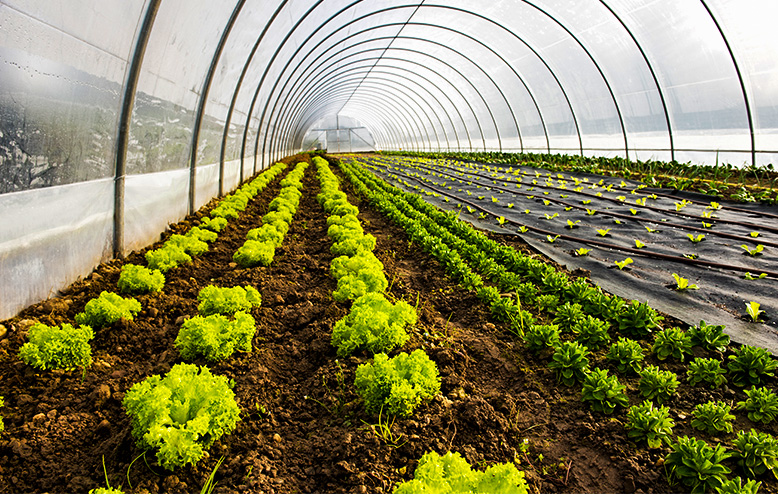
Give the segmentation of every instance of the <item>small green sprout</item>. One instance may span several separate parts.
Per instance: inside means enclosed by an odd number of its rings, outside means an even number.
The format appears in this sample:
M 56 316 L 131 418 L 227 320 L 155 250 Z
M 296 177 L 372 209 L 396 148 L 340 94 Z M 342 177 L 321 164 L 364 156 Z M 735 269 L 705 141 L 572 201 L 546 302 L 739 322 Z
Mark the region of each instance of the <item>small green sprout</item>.
M 636 204 L 640 205 L 641 206 L 646 206 L 646 204 L 647 198 L 645 197 L 643 198 L 639 198 L 635 200 Z
M 480 213 L 479 214 L 478 219 L 486 219 L 487 215 L 486 213 L 482 212 Z
M 545 219 L 549 220 L 553 220 L 554 218 L 558 217 L 559 214 L 558 213 L 554 213 L 551 215 L 545 213 Z
M 635 239 L 635 244 L 637 249 L 645 248 L 646 246 L 646 244 L 637 239 Z
M 510 209 L 512 209 L 514 207 L 514 203 L 508 203 L 506 207 Z
M 546 206 L 548 206 L 552 203 L 548 200 L 544 199 L 543 202 L 543 204 Z
M 612 229 L 609 228 L 605 229 L 598 229 L 597 231 L 600 236 L 604 237 L 608 235 L 611 230 Z
M 752 238 L 756 238 L 760 236 L 760 232 L 756 231 L 753 231 L 749 233 Z
M 597 212 L 596 210 L 592 209 L 586 209 L 587 215 L 592 216 L 596 214 Z
M 742 244 L 741 246 L 748 254 L 749 255 L 753 257 L 759 255 L 764 249 L 764 245 L 760 244 L 757 245 L 754 249 L 750 249 L 747 244 Z
M 564 208 L 565 211 L 569 211 L 573 209 L 573 207 L 571 206 L 567 207 Z
M 529 209 L 525 209 L 524 212 L 524 214 L 530 214 L 531 212 L 531 210 Z
M 613 222 L 615 224 L 620 224 L 622 223 L 619 219 L 615 219 L 614 217 Z
M 710 209 L 715 210 L 721 209 L 722 206 L 717 202 L 713 201 L 714 202 L 711 202 L 709 206 L 706 206 L 706 209 Z
M 573 220 L 567 220 L 567 222 L 568 228 L 572 229 L 577 228 L 578 224 L 582 220 L 571 221 Z
M 628 265 L 634 262 L 631 258 L 626 258 L 625 260 L 621 261 L 614 261 L 614 262 L 620 270 L 622 270 Z
M 617 196 L 616 199 L 621 202 L 625 202 L 626 201 L 626 197 L 624 196 Z
M 481 196 L 477 196 L 478 201 L 479 200 L 481 200 L 485 199 L 485 195 L 479 195 Z
M 580 202 L 584 205 L 587 205 L 591 203 L 593 201 L 586 199 L 588 200 L 583 200 Z
M 592 249 L 580 248 L 575 251 L 576 256 L 587 256 L 591 250 Z
M 505 217 L 501 216 L 500 216 L 496 218 L 500 226 L 504 225 L 506 221 L 507 221 Z
M 704 240 L 705 240 L 705 234 L 700 234 L 696 236 L 693 234 L 687 234 L 687 236 L 691 242 L 696 243 L 698 243 Z
M 554 236 L 552 237 L 551 235 L 547 235 L 546 238 L 549 243 L 554 243 L 559 236 L 559 235 Z
M 644 224 L 644 226 L 648 232 L 649 233 L 655 233 L 659 232 L 659 230 L 651 228 L 650 226 L 645 226 Z
M 714 225 L 711 223 L 707 223 L 703 221 L 702 224 L 703 228 L 710 228 Z
M 646 197 L 653 200 L 657 200 L 658 198 L 659 197 L 655 194 L 652 194 L 648 196 Z
M 526 233 L 528 231 L 528 227 L 524 226 L 521 226 L 518 230 L 519 233 Z
M 688 279 L 682 277 L 675 273 L 671 273 L 676 282 L 676 285 L 675 289 L 679 291 L 684 290 L 690 289 L 691 290 L 695 290 L 699 288 L 696 284 L 690 284 Z
M 638 215 L 639 213 L 639 211 L 633 208 L 630 208 L 629 211 L 630 211 L 632 215 Z
M 761 304 L 755 301 L 751 301 L 746 304 L 746 312 L 751 318 L 753 322 L 757 322 L 762 314 L 764 314 L 764 310 L 759 309 Z
M 477 210 L 476 209 L 471 207 L 471 206 L 468 205 L 467 207 L 467 211 L 472 214 L 473 213 Z
M 762 273 L 757 276 L 752 275 L 750 272 L 746 272 L 744 276 L 745 279 L 749 280 L 753 280 L 762 279 L 767 277 L 767 273 Z
M 598 197 L 602 197 L 602 192 L 597 192 L 595 195 Z
M 569 196 L 565 194 L 560 194 L 560 198 L 566 198 Z M 561 186 L 560 188 L 562 188 Z
M 701 217 L 706 219 L 710 219 L 717 216 L 711 211 L 704 211 L 701 215 Z
M 499 203 L 499 201 L 496 197 L 492 196 L 491 199 L 493 203 Z

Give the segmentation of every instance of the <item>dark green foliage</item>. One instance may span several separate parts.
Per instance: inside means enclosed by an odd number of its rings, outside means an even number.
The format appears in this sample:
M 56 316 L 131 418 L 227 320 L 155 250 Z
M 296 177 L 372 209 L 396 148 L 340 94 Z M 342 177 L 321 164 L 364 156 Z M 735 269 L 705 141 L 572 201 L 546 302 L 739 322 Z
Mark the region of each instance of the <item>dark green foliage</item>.
M 555 370 L 558 381 L 568 386 L 572 386 L 584 379 L 588 370 L 588 349 L 577 342 L 565 342 L 557 347 L 548 368 Z
M 361 364 L 356 370 L 355 385 L 358 393 L 364 399 L 367 412 L 375 414 L 382 413 L 404 417 L 411 416 L 415 408 L 424 401 L 432 399 L 440 390 L 440 380 L 436 364 L 431 360 L 423 350 L 418 349 L 409 354 L 402 352 L 390 360 L 385 353 L 376 354 L 372 363 Z
M 659 326 L 659 323 L 664 319 L 655 310 L 646 304 L 634 300 L 629 304 L 622 306 L 621 312 L 617 315 L 617 319 L 619 330 L 623 335 L 638 338 L 646 336 Z
M 22 361 L 37 369 L 44 370 L 56 369 L 73 370 L 77 368 L 88 368 L 92 362 L 90 341 L 95 335 L 89 326 L 82 326 L 75 328 L 69 324 L 62 324 L 61 328 L 57 326 L 50 327 L 38 322 L 29 329 L 28 340 L 19 350 L 19 355 Z
M 750 385 L 759 385 L 763 377 L 774 377 L 774 371 L 778 365 L 772 357 L 772 354 L 763 348 L 748 345 L 744 345 L 735 351 L 735 355 L 730 355 L 728 368 L 732 381 L 736 386 L 743 387 Z
M 678 327 L 673 327 L 662 330 L 656 334 L 654 343 L 652 350 L 659 360 L 664 360 L 671 357 L 677 360 L 683 361 L 686 355 L 690 354 L 692 345 L 691 340 L 691 336 L 686 333 Z
M 539 309 L 545 311 L 549 312 L 553 312 L 557 308 L 559 304 L 559 297 L 550 293 L 545 295 L 540 295 L 536 297 L 535 303 Z
M 747 433 L 744 431 L 739 431 L 734 441 L 734 455 L 738 465 L 749 477 L 754 478 L 760 476 L 769 471 L 778 480 L 778 440 L 768 433 L 756 431 L 752 429 Z
M 563 332 L 568 332 L 572 331 L 574 325 L 584 318 L 581 305 L 576 303 L 572 304 L 567 302 L 557 308 L 556 316 L 553 320 L 553 323 L 558 325 Z
M 693 412 L 693 418 L 690 424 L 695 428 L 713 435 L 720 433 L 731 433 L 733 429 L 731 422 L 735 419 L 734 415 L 730 414 L 731 407 L 723 402 L 720 401 L 716 402 L 708 402 L 697 405 Z
M 589 402 L 592 410 L 611 415 L 617 406 L 627 407 L 628 403 L 628 398 L 624 392 L 626 386 L 619 383 L 617 376 L 608 376 L 608 369 L 601 369 L 597 368 L 588 373 L 583 382 L 582 397 L 582 401 Z
M 543 350 L 553 348 L 559 345 L 560 331 L 557 325 L 532 325 L 526 330 L 523 338 L 529 350 L 535 353 L 541 352 Z
M 664 444 L 669 445 L 672 437 L 672 430 L 675 424 L 669 415 L 669 408 L 662 406 L 657 407 L 653 402 L 646 400 L 641 404 L 630 407 L 627 413 L 627 421 L 625 426 L 628 431 L 628 437 L 636 441 L 645 440 L 649 448 L 659 448 Z
M 666 401 L 677 392 L 678 382 L 677 377 L 672 371 L 664 371 L 655 366 L 648 366 L 640 371 L 639 389 L 643 397 L 653 400 L 660 404 Z
M 145 267 L 132 264 L 123 265 L 117 286 L 122 293 L 135 294 L 143 294 L 155 291 L 161 291 L 164 286 L 165 280 L 164 274 L 158 270 L 153 270 Z
M 605 357 L 615 365 L 619 373 L 626 374 L 634 374 L 639 372 L 642 367 L 642 363 L 644 359 L 643 349 L 637 341 L 627 338 L 620 337 L 617 342 L 611 345 Z
M 747 400 L 738 402 L 738 408 L 742 408 L 746 410 L 749 418 L 752 422 L 761 422 L 767 425 L 778 417 L 778 395 L 766 387 L 760 387 L 752 386 L 751 390 L 744 390 Z
M 605 345 L 609 342 L 611 338 L 609 332 L 610 325 L 606 322 L 589 315 L 587 315 L 575 322 L 571 330 L 576 334 L 576 340 L 585 345 L 592 350 L 596 350 Z
M 123 298 L 117 294 L 111 292 L 103 291 L 98 297 L 89 301 L 84 308 L 84 312 L 76 314 L 75 318 L 75 322 L 80 325 L 87 325 L 95 328 L 109 325 L 115 323 L 121 319 L 130 320 L 141 310 L 141 304 L 133 298 Z
M 704 382 L 710 385 L 711 389 L 718 387 L 726 383 L 725 372 L 721 367 L 719 360 L 711 358 L 696 358 L 689 363 L 687 374 L 689 384 L 693 386 Z
M 671 481 L 679 482 L 691 489 L 691 494 L 702 494 L 722 486 L 731 470 L 721 463 L 731 456 L 720 443 L 713 448 L 704 441 L 692 437 L 684 436 L 679 438 L 672 446 L 673 451 L 665 458 L 665 465 L 669 473 Z
M 701 347 L 707 350 L 723 352 L 726 348 L 730 341 L 729 335 L 724 334 L 725 325 L 709 325 L 704 321 L 700 321 L 699 325 L 690 327 L 688 332 L 691 337 L 692 345 Z
M 715 492 L 718 494 L 757 494 L 761 483 L 754 480 L 750 480 L 743 484 L 740 476 L 723 483 L 720 487 L 716 488 Z

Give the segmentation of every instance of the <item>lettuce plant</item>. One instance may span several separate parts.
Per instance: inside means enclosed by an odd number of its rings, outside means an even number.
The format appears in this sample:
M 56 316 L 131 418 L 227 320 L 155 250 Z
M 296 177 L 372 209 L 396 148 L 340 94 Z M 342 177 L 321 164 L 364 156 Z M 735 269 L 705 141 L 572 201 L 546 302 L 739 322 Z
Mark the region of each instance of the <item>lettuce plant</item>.
M 194 236 L 172 234 L 165 243 L 165 246 L 172 245 L 177 247 L 184 251 L 187 254 L 191 256 L 198 256 L 208 251 L 208 244 L 204 241 L 199 240 Z
M 735 355 L 729 355 L 728 370 L 733 382 L 736 386 L 743 387 L 749 385 L 760 385 L 762 377 L 774 377 L 774 370 L 778 367 L 770 352 L 762 348 L 748 345 L 743 345 L 735 351 Z
M 693 386 L 704 382 L 711 385 L 711 390 L 726 383 L 725 372 L 721 367 L 719 360 L 711 358 L 696 358 L 690 362 L 687 371 L 687 376 L 689 384 Z
M 558 325 L 532 325 L 525 331 L 523 339 L 529 350 L 535 353 L 554 348 L 558 346 L 560 341 L 560 331 Z
M 761 422 L 767 425 L 778 417 L 778 395 L 766 387 L 760 387 L 752 386 L 751 390 L 743 390 L 747 396 L 746 401 L 741 401 L 737 403 L 738 408 L 745 409 L 749 419 L 753 422 Z
M 204 217 L 201 221 L 202 228 L 215 232 L 221 232 L 222 229 L 227 226 L 228 222 L 227 218 L 217 217 L 212 218 L 208 217 Z
M 355 233 L 349 235 L 332 245 L 331 250 L 333 254 L 338 256 L 343 255 L 352 256 L 361 250 L 367 250 L 371 251 L 375 248 L 376 242 L 376 238 L 370 234 L 361 234 Z
M 722 486 L 731 470 L 721 463 L 732 455 L 719 443 L 713 448 L 704 441 L 692 437 L 684 436 L 679 438 L 672 446 L 672 452 L 665 458 L 665 466 L 669 471 L 670 482 L 679 482 L 690 488 L 691 494 L 704 494 Z
M 553 310 L 558 306 L 559 302 L 559 297 L 556 295 L 550 294 L 538 295 L 535 301 L 538 308 L 545 311 L 549 312 Z
M 275 245 L 269 242 L 263 242 L 255 240 L 248 240 L 233 254 L 233 260 L 242 267 L 246 268 L 258 266 L 269 266 L 272 262 L 275 252 Z
M 414 479 L 403 483 L 396 487 L 392 494 L 452 494 L 465 493 L 494 494 L 526 494 L 528 490 L 523 472 L 519 471 L 513 463 L 503 463 L 492 465 L 483 472 L 472 470 L 468 462 L 457 452 L 449 452 L 442 456 L 433 451 L 422 455 L 414 475 Z
M 153 375 L 133 385 L 126 394 L 122 403 L 131 420 L 133 435 L 142 449 L 155 448 L 157 460 L 161 466 L 169 470 L 189 464 L 195 465 L 204 455 L 206 449 L 223 435 L 234 431 L 240 413 L 230 384 L 225 376 L 214 376 L 207 367 L 181 363 L 174 366 L 165 376 Z
M 146 268 L 146 267 L 133 264 L 127 264 L 122 267 L 120 276 L 118 280 L 118 288 L 122 293 L 135 294 L 142 294 L 157 291 L 161 291 L 164 286 L 165 280 L 164 274 L 160 270 Z
M 572 386 L 584 379 L 588 370 L 588 348 L 576 342 L 568 342 L 563 343 L 557 347 L 548 368 L 555 370 L 558 381 L 568 386 Z
M 738 432 L 737 436 L 733 442 L 734 446 L 734 456 L 738 465 L 749 477 L 754 478 L 760 476 L 769 471 L 775 478 L 778 478 L 778 440 L 768 433 L 756 431 L 752 429 L 747 433 L 742 430 Z
M 609 342 L 611 338 L 608 332 L 610 324 L 594 317 L 590 315 L 586 315 L 573 324 L 572 329 L 573 333 L 576 334 L 576 340 L 585 345 L 592 350 L 596 350 Z
M 736 417 L 730 413 L 731 407 L 725 403 L 720 401 L 716 402 L 711 401 L 697 405 L 694 410 L 691 425 L 698 430 L 704 431 L 712 435 L 719 433 L 731 433 L 733 429 L 732 422 Z
M 686 355 L 691 353 L 692 344 L 691 341 L 691 336 L 679 328 L 673 327 L 662 330 L 656 334 L 652 350 L 659 360 L 664 360 L 671 357 L 677 360 L 683 361 Z
M 252 348 L 252 340 L 256 330 L 256 323 L 252 316 L 244 312 L 236 312 L 232 321 L 222 314 L 214 314 L 206 317 L 196 316 L 184 322 L 174 343 L 181 356 L 185 360 L 192 360 L 201 354 L 209 361 L 216 361 L 228 358 L 236 351 L 245 352 L 250 352 Z
M 584 318 L 584 316 L 581 305 L 577 303 L 572 303 L 567 302 L 557 308 L 556 315 L 553 320 L 553 323 L 558 325 L 563 332 L 568 332 L 572 331 L 574 325 Z
M 185 236 L 193 238 L 199 241 L 206 242 L 211 242 L 215 241 L 218 237 L 217 233 L 204 228 L 196 227 L 191 227 L 187 232 Z
M 75 322 L 80 325 L 87 325 L 95 328 L 109 325 L 114 323 L 121 319 L 132 320 L 134 316 L 141 310 L 141 304 L 133 298 L 123 298 L 117 294 L 111 292 L 103 291 L 98 297 L 91 300 L 85 305 L 84 312 L 76 314 L 75 318 Z
M 724 334 L 725 325 L 709 325 L 704 321 L 700 321 L 699 325 L 690 327 L 687 333 L 691 336 L 692 346 L 699 346 L 707 350 L 723 352 L 726 348 L 730 341 L 729 335 Z
M 721 486 L 717 488 L 715 492 L 718 494 L 757 494 L 761 483 L 754 480 L 750 480 L 743 484 L 741 477 L 737 477 L 723 482 Z
M 333 329 L 331 340 L 333 346 L 337 347 L 337 355 L 343 357 L 363 348 L 372 354 L 390 351 L 405 344 L 410 338 L 404 327 L 417 323 L 417 315 L 415 309 L 406 302 L 401 300 L 394 304 L 387 300 L 383 294 L 375 293 L 369 293 L 355 300 L 348 315 L 336 323 Z
M 630 407 L 627 412 L 627 420 L 625 426 L 628 432 L 628 437 L 635 440 L 645 440 L 649 448 L 655 449 L 661 447 L 662 444 L 669 445 L 672 437 L 672 430 L 675 424 L 669 415 L 669 408 L 662 406 L 655 406 L 650 400 L 646 400 L 641 404 Z
M 246 239 L 271 244 L 276 248 L 282 244 L 285 235 L 272 224 L 263 224 L 261 227 L 250 230 L 246 235 Z
M 619 338 L 617 342 L 613 343 L 606 354 L 606 358 L 616 366 L 618 372 L 622 374 L 638 373 L 642 367 L 642 363 L 644 359 L 643 349 L 637 341 L 627 338 Z
M 341 256 L 334 259 L 331 264 L 331 273 L 337 281 L 337 288 L 332 295 L 333 299 L 338 302 L 344 302 L 348 300 L 354 300 L 368 293 L 381 293 L 389 286 L 384 273 L 384 266 L 371 251 L 362 250 L 352 257 Z
M 582 401 L 589 401 L 591 408 L 595 411 L 610 414 L 619 406 L 626 407 L 628 404 L 628 398 L 624 391 L 627 387 L 619 382 L 617 376 L 608 376 L 608 370 L 597 368 L 588 373 L 584 379 L 582 393 Z
M 383 413 L 404 417 L 412 415 L 414 409 L 424 401 L 432 399 L 440 390 L 440 380 L 436 364 L 431 360 L 423 350 L 418 349 L 409 354 L 402 352 L 390 359 L 385 353 L 376 354 L 372 363 L 364 363 L 356 369 L 355 386 L 359 395 L 363 398 L 368 413 Z
M 619 331 L 626 336 L 637 337 L 641 337 L 646 336 L 659 326 L 659 322 L 664 319 L 653 308 L 634 299 L 630 304 L 625 304 L 616 318 L 618 323 Z
M 639 389 L 643 397 L 654 400 L 658 403 L 662 403 L 666 401 L 677 392 L 678 384 L 677 376 L 672 371 L 664 371 L 655 366 L 648 366 L 639 371 L 640 378 L 639 385 Z
M 31 327 L 28 334 L 28 341 L 19 349 L 19 355 L 22 361 L 39 370 L 56 369 L 73 370 L 79 367 L 85 369 L 90 366 L 92 361 L 90 341 L 95 335 L 89 326 L 82 326 L 75 328 L 69 324 L 64 324 L 60 327 L 56 326 L 51 327 L 38 323 Z
M 166 272 L 182 263 L 190 263 L 192 259 L 184 250 L 176 245 L 166 243 L 161 248 L 148 251 L 144 254 L 149 268 L 153 269 L 157 269 L 163 272 Z
M 249 312 L 253 307 L 259 307 L 261 304 L 261 295 L 256 289 L 250 286 L 242 287 L 239 286 L 222 288 L 210 285 L 200 290 L 198 297 L 199 303 L 198 308 L 199 313 L 204 316 L 208 316 L 214 314 L 231 315 L 239 311 Z

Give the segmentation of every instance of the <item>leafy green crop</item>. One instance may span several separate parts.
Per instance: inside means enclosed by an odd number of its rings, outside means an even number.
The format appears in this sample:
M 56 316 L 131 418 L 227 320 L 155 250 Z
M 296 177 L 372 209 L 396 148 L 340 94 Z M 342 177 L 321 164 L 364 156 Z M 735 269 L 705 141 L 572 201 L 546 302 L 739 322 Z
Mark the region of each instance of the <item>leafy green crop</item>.
M 285 235 L 272 224 L 263 224 L 261 227 L 252 229 L 247 233 L 246 238 L 248 240 L 256 241 L 271 245 L 275 248 L 279 247 L 282 243 Z
M 597 368 L 588 373 L 584 379 L 582 393 L 582 401 L 586 401 L 590 402 L 592 410 L 611 415 L 617 406 L 627 407 L 628 403 L 628 398 L 624 391 L 627 387 L 619 383 L 617 376 L 608 376 L 608 369 L 601 369 Z
M 236 263 L 245 268 L 259 266 L 269 266 L 272 262 L 275 252 L 275 248 L 273 243 L 254 240 L 248 240 L 233 254 L 233 259 Z
M 372 363 L 366 363 L 359 366 L 356 371 L 355 384 L 358 393 L 364 400 L 367 411 L 374 414 L 384 412 L 390 415 L 405 417 L 412 415 L 414 409 L 424 401 L 432 399 L 440 390 L 440 380 L 436 364 L 432 361 L 422 349 L 418 349 L 409 354 L 402 352 L 390 359 L 383 353 L 376 354 Z
M 769 471 L 774 477 L 778 479 L 778 439 L 767 433 L 757 431 L 753 429 L 747 433 L 742 430 L 738 432 L 737 436 L 733 442 L 735 449 L 734 454 L 738 465 L 750 478 L 755 478 Z
M 201 224 L 202 228 L 215 232 L 221 232 L 222 229 L 227 226 L 228 222 L 227 218 L 217 217 L 210 218 L 208 217 L 202 217 Z
M 337 288 L 332 295 L 333 299 L 339 302 L 343 302 L 347 300 L 354 300 L 368 293 L 381 293 L 389 286 L 384 273 L 384 266 L 371 251 L 362 250 L 352 257 L 342 256 L 333 259 L 331 265 L 331 273 L 338 283 Z
M 558 381 L 568 386 L 572 386 L 584 379 L 588 370 L 588 348 L 577 342 L 568 342 L 563 343 L 557 347 L 548 368 L 555 370 Z
M 746 303 L 746 311 L 749 316 L 753 322 L 758 322 L 759 318 L 764 314 L 764 310 L 760 309 L 761 304 L 755 301 L 751 301 Z
M 691 337 L 693 346 L 699 346 L 707 350 L 723 352 L 726 348 L 730 341 L 729 335 L 724 334 L 725 325 L 709 325 L 704 321 L 701 320 L 699 325 L 690 327 L 688 332 Z
M 711 401 L 697 405 L 693 412 L 693 418 L 690 424 L 697 429 L 712 435 L 719 433 L 731 433 L 733 429 L 732 422 L 736 417 L 730 413 L 731 407 L 725 403 L 720 401 L 716 402 Z
M 673 451 L 665 458 L 665 465 L 669 470 L 670 479 L 682 483 L 691 488 L 691 494 L 702 494 L 722 486 L 731 470 L 721 463 L 732 455 L 719 443 L 713 448 L 704 441 L 692 437 L 684 436 L 679 438 L 672 446 Z
M 640 378 L 639 385 L 639 389 L 643 397 L 653 400 L 660 404 L 666 401 L 677 392 L 678 384 L 677 376 L 672 371 L 664 371 L 655 366 L 647 366 L 639 372 Z
M 547 311 L 551 311 L 557 307 L 559 303 L 559 297 L 556 295 L 550 294 L 538 295 L 535 302 L 539 309 Z
M 634 300 L 629 304 L 625 304 L 617 316 L 619 331 L 626 336 L 637 337 L 642 337 L 651 333 L 653 329 L 657 328 L 663 319 L 655 310 L 646 304 Z
M 375 247 L 376 239 L 373 235 L 369 234 L 354 233 L 341 237 L 340 241 L 334 243 L 330 249 L 333 254 L 338 256 L 343 255 L 352 256 L 361 250 L 365 250 L 372 251 Z
M 201 315 L 206 316 L 214 314 L 231 315 L 239 311 L 249 312 L 253 307 L 259 307 L 261 304 L 261 295 L 256 289 L 250 286 L 242 287 L 239 286 L 222 288 L 210 285 L 200 290 L 198 297 L 199 303 L 198 310 Z
M 458 494 L 467 493 L 490 494 L 524 494 L 528 492 L 523 472 L 518 471 L 513 463 L 504 463 L 492 465 L 483 472 L 472 470 L 468 462 L 457 452 L 448 452 L 442 457 L 433 451 L 422 455 L 414 475 L 414 479 L 400 484 L 394 489 L 393 494 Z
M 560 331 L 557 325 L 532 325 L 525 331 L 523 339 L 529 350 L 535 353 L 538 353 L 544 350 L 554 348 L 559 345 Z
M 717 488 L 715 492 L 718 494 L 757 494 L 761 483 L 754 480 L 750 480 L 743 484 L 741 477 L 736 477 L 733 479 L 723 482 L 721 486 Z
M 752 386 L 751 390 L 744 390 L 747 400 L 738 402 L 737 406 L 746 410 L 749 418 L 752 422 L 761 422 L 767 425 L 778 417 L 778 395 L 766 387 L 760 387 Z
M 192 227 L 187 231 L 186 236 L 193 238 L 199 241 L 206 242 L 211 242 L 215 241 L 218 237 L 217 233 L 213 231 L 206 229 L 198 227 Z
M 75 319 L 76 324 L 90 326 L 94 328 L 110 325 L 122 319 L 131 320 L 141 309 L 141 304 L 133 298 L 123 298 L 117 294 L 111 292 L 103 291 L 98 297 L 91 300 L 85 305 L 84 312 L 76 314 Z
M 656 334 L 652 350 L 659 360 L 664 360 L 671 357 L 677 360 L 683 361 L 686 355 L 691 354 L 692 343 L 691 342 L 691 336 L 679 328 L 673 327 L 662 330 Z
M 587 315 L 575 322 L 572 328 L 573 333 L 577 334 L 576 340 L 593 350 L 597 350 L 602 346 L 607 344 L 611 338 L 608 332 L 610 325 L 606 322 L 591 316 Z
M 166 243 L 161 248 L 148 251 L 144 254 L 149 268 L 154 269 L 158 269 L 164 273 L 182 263 L 189 263 L 193 259 L 183 249 L 176 245 Z
M 133 264 L 127 264 L 122 267 L 120 276 L 118 280 L 118 288 L 122 293 L 135 294 L 142 294 L 157 291 L 161 291 L 164 286 L 165 280 L 164 274 L 160 271 Z
M 206 242 L 199 240 L 193 236 L 173 234 L 169 238 L 165 243 L 165 246 L 172 245 L 177 247 L 184 251 L 187 254 L 191 256 L 198 256 L 208 251 L 208 245 Z
M 696 358 L 690 362 L 687 371 L 687 377 L 690 385 L 694 386 L 703 382 L 711 385 L 711 390 L 726 383 L 725 372 L 721 367 L 719 360 L 712 358 Z
M 563 332 L 568 332 L 572 331 L 575 324 L 584 319 L 584 316 L 581 305 L 577 303 L 572 303 L 566 302 L 557 308 L 556 316 L 553 320 L 554 324 L 558 325 Z
M 732 378 L 732 382 L 737 386 L 742 387 L 749 385 L 760 385 L 762 377 L 774 377 L 774 370 L 778 367 L 770 352 L 762 348 L 748 345 L 743 345 L 735 351 L 735 355 L 729 355 L 730 361 L 728 365 L 729 374 Z
M 216 361 L 228 358 L 236 351 L 245 352 L 250 352 L 252 348 L 251 342 L 256 331 L 256 323 L 252 316 L 244 312 L 236 312 L 232 321 L 222 314 L 214 314 L 206 317 L 196 316 L 184 322 L 174 343 L 182 358 L 186 360 L 192 360 L 202 354 L 209 361 Z
M 89 326 L 82 326 L 75 328 L 69 324 L 62 324 L 61 328 L 56 326 L 51 327 L 38 323 L 31 327 L 28 334 L 28 341 L 19 349 L 19 355 L 22 361 L 35 368 L 43 370 L 50 369 L 59 369 L 72 370 L 80 367 L 84 369 L 90 366 L 92 361 L 90 341 L 95 335 Z
M 620 337 L 617 342 L 613 343 L 610 347 L 608 352 L 605 357 L 614 363 L 619 373 L 623 374 L 638 373 L 641 369 L 644 358 L 643 349 L 637 341 L 627 338 Z
M 383 294 L 377 293 L 368 293 L 355 300 L 348 315 L 336 323 L 333 329 L 331 340 L 339 356 L 346 356 L 360 349 L 365 349 L 372 353 L 388 352 L 395 348 L 403 345 L 410 338 L 404 327 L 417 323 L 417 317 L 415 309 L 406 302 L 401 300 L 394 304 L 387 300 Z
M 234 430 L 240 414 L 231 386 L 226 377 L 213 375 L 208 368 L 182 363 L 174 366 L 164 377 L 153 375 L 133 385 L 121 402 L 131 419 L 133 435 L 142 449 L 158 448 L 156 456 L 161 466 L 169 470 L 198 462 L 213 442 Z
M 675 424 L 669 415 L 669 408 L 662 406 L 657 407 L 650 400 L 646 400 L 641 404 L 630 407 L 627 412 L 627 420 L 625 426 L 628 432 L 628 437 L 635 440 L 645 440 L 649 448 L 655 449 L 660 447 L 664 444 L 669 445 L 672 437 L 672 430 Z

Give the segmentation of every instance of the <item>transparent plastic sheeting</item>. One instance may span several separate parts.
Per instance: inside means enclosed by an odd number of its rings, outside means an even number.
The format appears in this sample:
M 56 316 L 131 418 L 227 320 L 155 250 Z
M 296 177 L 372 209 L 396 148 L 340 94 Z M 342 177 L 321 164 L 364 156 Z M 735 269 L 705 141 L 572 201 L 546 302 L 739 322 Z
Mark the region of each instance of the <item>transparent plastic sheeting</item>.
M 778 38 L 773 34 L 778 2 L 767 0 L 497 0 L 485 3 L 466 0 L 228 0 L 217 2 L 198 0 L 70 0 L 64 3 L 39 0 L 0 0 L 0 205 L 31 190 L 55 191 L 59 207 L 75 212 L 88 197 L 81 188 L 98 184 L 120 200 L 95 200 L 105 221 L 83 223 L 78 216 L 51 213 L 49 226 L 37 225 L 36 242 L 24 241 L 32 232 L 14 227 L 27 206 L 0 209 L 0 236 L 5 246 L 0 284 L 29 295 L 0 299 L 0 317 L 9 316 L 28 303 L 48 295 L 113 253 L 123 254 L 157 239 L 161 229 L 286 155 L 320 145 L 336 151 L 407 150 L 491 150 L 559 153 L 745 165 L 773 163 L 778 157 Z M 49 259 L 54 251 L 45 246 L 72 230 L 99 240 L 82 249 L 72 249 L 74 259 Z M 33 270 L 22 288 L 9 273 L 22 272 L 32 259 L 58 267 Z M 8 253 L 13 244 L 26 252 Z

